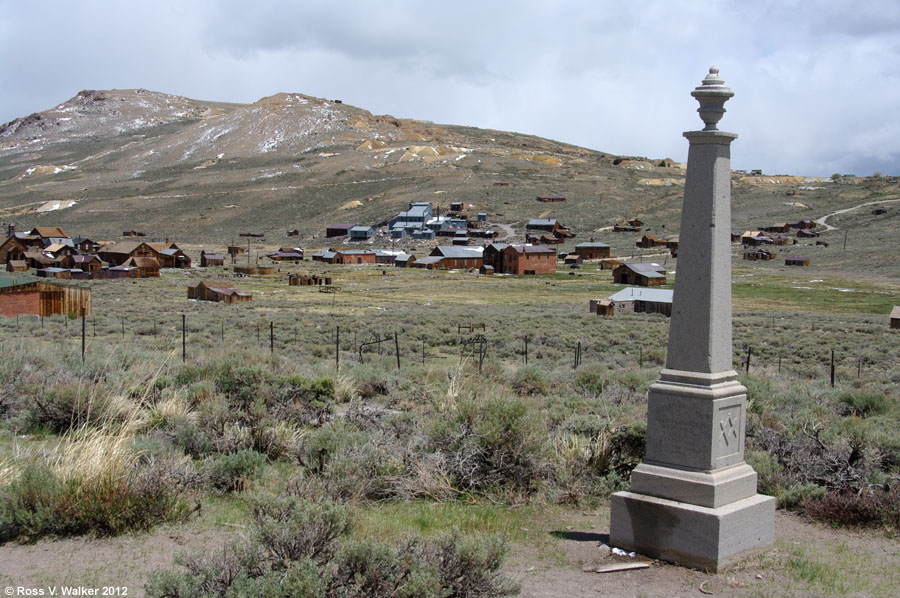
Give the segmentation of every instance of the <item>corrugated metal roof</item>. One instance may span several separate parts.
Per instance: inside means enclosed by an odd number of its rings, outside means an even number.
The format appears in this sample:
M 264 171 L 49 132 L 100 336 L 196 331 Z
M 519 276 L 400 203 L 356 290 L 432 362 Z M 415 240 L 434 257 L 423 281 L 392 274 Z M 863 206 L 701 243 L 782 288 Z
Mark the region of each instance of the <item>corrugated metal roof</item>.
M 618 302 L 627 301 L 646 301 L 660 303 L 672 303 L 673 291 L 670 289 L 646 288 L 642 287 L 628 287 L 608 297 L 609 300 Z
M 447 246 L 439 246 L 434 249 L 443 257 L 460 258 L 475 258 L 482 257 L 483 252 L 483 248 L 479 247 Z
M 532 219 L 528 221 L 527 226 L 552 226 L 556 224 L 557 220 L 555 219 Z
M 625 266 L 637 273 L 645 274 L 653 272 L 656 273 L 664 273 L 665 268 L 656 263 L 626 263 Z
M 608 244 L 596 242 L 587 242 L 581 243 L 576 245 L 575 248 L 607 248 L 611 247 Z
M 890 315 L 891 320 L 892 319 L 900 319 L 900 306 L 894 306 Z
M 428 264 L 435 263 L 439 262 L 444 259 L 444 256 L 429 256 L 427 257 L 419 258 L 413 263 L 422 264 Z

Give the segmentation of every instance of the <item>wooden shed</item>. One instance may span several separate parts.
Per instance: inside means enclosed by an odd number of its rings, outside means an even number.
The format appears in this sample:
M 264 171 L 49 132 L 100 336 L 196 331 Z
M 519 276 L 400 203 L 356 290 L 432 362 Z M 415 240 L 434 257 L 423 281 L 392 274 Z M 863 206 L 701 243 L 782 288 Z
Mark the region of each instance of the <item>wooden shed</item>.
M 670 318 L 673 298 L 673 291 L 669 289 L 658 289 L 626 288 L 610 296 L 607 300 L 612 304 L 608 306 L 609 313 L 600 315 L 613 315 L 613 313 L 631 312 L 640 313 L 660 313 Z M 598 314 L 601 309 L 598 304 Z
M 31 315 L 48 316 L 60 314 L 80 314 L 83 307 L 87 316 L 91 314 L 91 290 L 88 288 L 64 284 L 54 281 L 1 277 L 0 282 L 0 314 L 8 317 L 18 315 Z
M 125 267 L 130 267 L 138 271 L 133 277 L 139 278 L 160 277 L 160 264 L 156 258 L 152 257 L 131 257 L 126 262 L 121 265 Z
M 895 329 L 900 330 L 900 306 L 893 306 L 892 313 L 891 311 L 889 325 L 890 329 Z
M 271 266 L 255 265 L 251 265 L 234 265 L 233 270 L 236 274 L 243 275 L 270 275 L 275 273 L 275 268 Z
M 252 295 L 233 287 L 231 282 L 224 281 L 201 281 L 197 285 L 188 287 L 187 293 L 188 299 L 217 302 L 231 303 L 248 301 L 252 300 Z
M 26 261 L 22 260 L 10 260 L 5 267 L 8 272 L 24 272 L 28 270 L 28 265 Z
M 775 252 L 758 248 L 756 249 L 743 252 L 743 259 L 753 261 L 766 261 L 774 259 L 777 255 Z
M 666 284 L 665 268 L 655 263 L 632 263 L 630 264 L 622 264 L 616 267 L 613 271 L 613 279 L 614 283 L 644 286 L 657 286 Z
M 204 267 L 224 266 L 224 255 L 205 250 L 201 250 L 200 266 Z
M 785 258 L 785 266 L 809 266 L 810 262 L 809 258 L 794 256 L 790 256 Z

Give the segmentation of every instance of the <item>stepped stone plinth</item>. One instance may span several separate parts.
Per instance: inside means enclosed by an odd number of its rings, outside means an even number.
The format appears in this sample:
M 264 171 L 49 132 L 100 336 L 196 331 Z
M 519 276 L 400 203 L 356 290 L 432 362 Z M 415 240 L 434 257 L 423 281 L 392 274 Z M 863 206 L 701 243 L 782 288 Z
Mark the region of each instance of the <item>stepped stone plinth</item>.
M 738 381 L 732 363 L 730 144 L 738 135 L 716 129 L 725 112 L 724 103 L 734 95 L 713 66 L 700 86 L 691 93 L 700 103 L 699 113 L 706 126 L 703 130 L 683 133 L 690 143 L 666 367 L 649 390 L 646 459 L 633 471 L 630 490 L 612 495 L 609 542 L 614 546 L 687 566 L 714 571 L 774 543 L 775 499 L 757 494 L 757 474 L 744 460 L 747 390 Z

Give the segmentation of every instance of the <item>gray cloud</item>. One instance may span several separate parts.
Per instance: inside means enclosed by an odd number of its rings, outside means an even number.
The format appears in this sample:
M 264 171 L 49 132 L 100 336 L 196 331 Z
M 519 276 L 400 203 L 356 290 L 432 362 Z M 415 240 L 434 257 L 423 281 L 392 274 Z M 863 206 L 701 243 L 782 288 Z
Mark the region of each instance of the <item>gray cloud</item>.
M 736 167 L 805 174 L 830 174 L 836 171 L 900 173 L 900 140 L 892 119 L 900 107 L 900 6 L 894 1 L 848 3 L 837 0 L 749 2 L 726 0 L 627 3 L 568 1 L 475 2 L 464 0 L 449 4 L 388 0 L 379 3 L 345 0 L 338 10 L 330 4 L 268 0 L 116 2 L 109 0 L 0 2 L 0 122 L 53 106 L 85 88 L 143 87 L 202 99 L 249 102 L 283 90 L 340 99 L 378 113 L 531 133 L 609 152 L 684 159 L 687 145 L 679 133 L 700 126 L 690 92 L 714 62 L 736 93 L 722 127 L 740 133 L 733 155 Z

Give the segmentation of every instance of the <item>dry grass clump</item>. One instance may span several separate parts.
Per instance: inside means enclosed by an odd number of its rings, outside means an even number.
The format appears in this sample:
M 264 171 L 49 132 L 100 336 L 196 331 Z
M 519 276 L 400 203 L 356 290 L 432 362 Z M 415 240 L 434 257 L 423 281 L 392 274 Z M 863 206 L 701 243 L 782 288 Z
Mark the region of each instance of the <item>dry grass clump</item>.
M 106 535 L 147 528 L 159 522 L 179 519 L 188 515 L 187 501 L 183 497 L 186 488 L 177 475 L 171 475 L 162 464 L 144 462 L 134 446 L 134 425 L 127 422 L 113 429 L 109 427 L 87 428 L 66 433 L 53 449 L 20 454 L 0 465 L 3 476 L 0 487 L 0 539 L 24 538 L 31 540 L 47 535 L 68 535 L 90 533 Z

